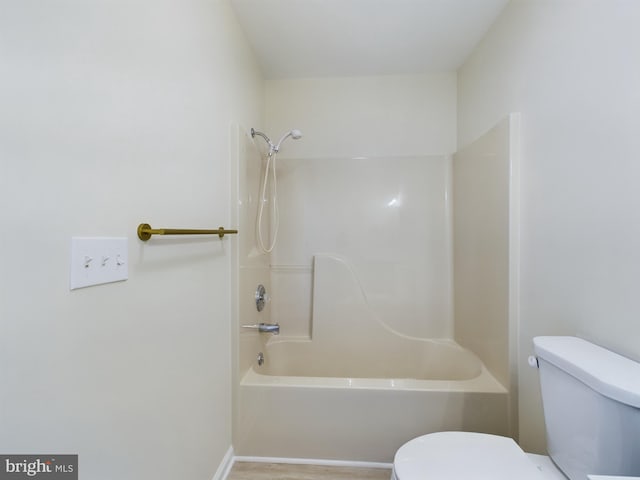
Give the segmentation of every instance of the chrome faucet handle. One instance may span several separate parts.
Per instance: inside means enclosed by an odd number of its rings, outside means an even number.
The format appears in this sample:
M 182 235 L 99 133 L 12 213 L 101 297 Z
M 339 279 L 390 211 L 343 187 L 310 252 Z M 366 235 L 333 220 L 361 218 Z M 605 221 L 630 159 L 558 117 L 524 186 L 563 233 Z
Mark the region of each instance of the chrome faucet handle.
M 271 333 L 274 335 L 279 335 L 279 328 L 280 328 L 278 323 L 274 324 L 260 323 L 259 324 L 249 325 L 244 325 L 240 326 L 243 328 L 253 329 L 257 330 L 262 333 Z

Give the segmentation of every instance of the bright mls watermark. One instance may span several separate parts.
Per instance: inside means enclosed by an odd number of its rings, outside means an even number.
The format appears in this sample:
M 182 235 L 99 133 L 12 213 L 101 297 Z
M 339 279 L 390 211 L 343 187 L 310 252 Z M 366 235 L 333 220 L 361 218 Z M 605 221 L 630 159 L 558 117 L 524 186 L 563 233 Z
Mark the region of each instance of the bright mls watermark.
M 49 480 L 78 480 L 78 455 L 6 455 L 0 454 L 0 480 L 36 479 Z

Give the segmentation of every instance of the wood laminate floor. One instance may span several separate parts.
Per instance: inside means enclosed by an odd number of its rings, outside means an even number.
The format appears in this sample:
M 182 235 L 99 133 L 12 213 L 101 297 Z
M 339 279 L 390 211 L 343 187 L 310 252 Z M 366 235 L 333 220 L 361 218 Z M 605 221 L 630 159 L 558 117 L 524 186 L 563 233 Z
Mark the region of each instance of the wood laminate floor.
M 308 465 L 301 465 L 266 463 L 236 462 L 226 480 L 390 480 L 391 470 L 380 468 L 366 468 Z

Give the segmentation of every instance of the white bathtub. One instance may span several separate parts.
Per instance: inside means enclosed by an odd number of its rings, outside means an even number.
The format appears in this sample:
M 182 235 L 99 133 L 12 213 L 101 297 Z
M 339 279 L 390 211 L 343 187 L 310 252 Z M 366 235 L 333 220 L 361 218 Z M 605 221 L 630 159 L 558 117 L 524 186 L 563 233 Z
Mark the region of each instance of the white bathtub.
M 376 348 L 367 343 L 357 343 L 350 339 L 337 338 L 329 345 L 308 340 L 271 341 L 268 345 L 268 349 L 265 353 L 265 363 L 261 366 L 256 366 L 256 373 L 268 376 L 291 377 L 336 377 L 377 379 L 454 380 L 468 380 L 478 377 L 482 372 L 482 363 L 474 354 L 451 341 L 444 340 L 432 341 L 419 341 L 405 337 L 387 336 L 380 348 Z
M 238 455 L 247 456 L 299 458 L 376 462 L 392 462 L 395 451 L 410 438 L 427 433 L 444 430 L 466 430 L 508 435 L 508 393 L 474 354 L 450 341 L 416 341 L 396 337 L 385 353 L 350 344 L 335 343 L 330 350 L 322 352 L 309 341 L 271 341 L 264 352 L 266 362 L 261 368 L 255 365 L 245 374 L 240 384 L 239 433 L 234 443 Z

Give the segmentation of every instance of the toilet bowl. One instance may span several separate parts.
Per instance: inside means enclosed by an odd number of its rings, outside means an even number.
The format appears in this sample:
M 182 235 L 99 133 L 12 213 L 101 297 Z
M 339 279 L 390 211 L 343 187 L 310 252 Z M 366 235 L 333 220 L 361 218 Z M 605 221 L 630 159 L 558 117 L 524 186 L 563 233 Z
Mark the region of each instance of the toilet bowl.
M 429 478 L 452 480 L 484 479 L 491 480 L 555 480 L 566 479 L 550 461 L 546 462 L 542 456 L 529 456 L 510 438 L 495 435 L 465 432 L 438 432 L 416 438 L 404 444 L 395 455 L 392 480 L 413 480 Z
M 637 440 L 640 430 L 640 363 L 575 337 L 536 337 L 533 344 L 536 355 L 530 364 L 539 367 L 549 457 L 527 454 L 510 438 L 488 434 L 464 432 L 441 432 L 424 435 L 407 442 L 396 452 L 391 480 L 420 480 L 427 479 L 450 480 L 484 479 L 489 480 L 542 480 L 556 479 L 583 480 L 590 478 L 637 477 L 640 473 L 640 444 Z

